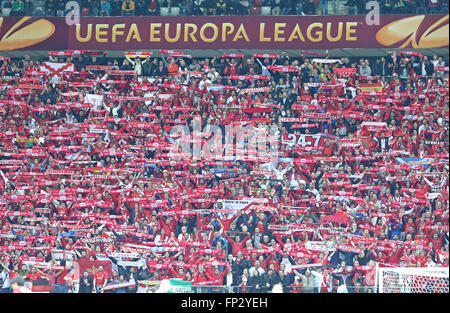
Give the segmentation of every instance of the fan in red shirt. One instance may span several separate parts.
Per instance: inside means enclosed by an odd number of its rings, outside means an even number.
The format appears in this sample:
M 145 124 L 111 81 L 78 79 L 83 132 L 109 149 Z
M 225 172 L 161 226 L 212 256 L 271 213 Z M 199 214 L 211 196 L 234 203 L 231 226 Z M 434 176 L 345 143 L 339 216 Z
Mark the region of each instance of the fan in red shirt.
M 108 281 L 109 276 L 108 274 L 104 269 L 102 265 L 100 265 L 98 269 L 95 273 L 93 277 L 93 286 L 95 291 L 102 293 L 103 291 L 103 289 L 106 285 Z
M 30 273 L 29 273 L 24 277 L 27 279 L 33 282 L 33 281 L 42 279 L 42 274 L 41 274 L 38 272 L 37 272 L 36 268 L 32 267 Z

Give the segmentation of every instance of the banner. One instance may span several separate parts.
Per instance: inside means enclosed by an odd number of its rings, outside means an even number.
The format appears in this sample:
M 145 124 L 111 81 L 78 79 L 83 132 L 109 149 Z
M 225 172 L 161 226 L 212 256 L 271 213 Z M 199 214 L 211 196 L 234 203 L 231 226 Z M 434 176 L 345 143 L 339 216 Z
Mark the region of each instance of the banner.
M 322 135 L 320 134 L 311 135 L 295 134 L 284 133 L 283 135 L 282 142 L 283 145 L 295 146 L 308 147 L 323 147 L 324 145 L 324 140 Z
M 110 260 L 78 260 L 74 261 L 74 266 L 77 271 L 82 275 L 86 269 L 90 273 L 88 274 L 94 275 L 97 270 L 98 270 L 99 266 L 103 266 L 104 267 L 104 271 L 110 276 L 112 275 L 112 264 Z
M 40 68 L 41 71 L 45 73 L 45 75 L 48 75 L 52 77 L 57 76 L 62 76 L 63 73 L 72 72 L 76 69 L 73 63 L 61 63 L 47 62 L 43 62 Z
M 31 291 L 34 293 L 46 293 L 51 292 L 51 287 L 48 280 L 46 279 L 40 279 L 36 280 L 33 280 L 32 283 Z
M 80 22 L 75 25 L 68 25 L 63 17 L 2 17 L 1 35 L 8 33 L 7 38 L 0 39 L 0 50 L 14 50 L 18 49 L 47 50 L 85 49 L 104 50 L 125 50 L 130 51 L 141 49 L 179 49 L 279 49 L 280 45 L 285 49 L 298 50 L 300 46 L 305 49 L 348 48 L 433 48 L 448 47 L 448 14 L 430 14 L 426 15 L 381 15 L 379 25 L 367 25 L 365 15 L 311 16 L 236 16 L 193 17 L 189 16 L 177 17 L 156 16 L 148 17 L 141 16 L 125 17 L 80 17 Z
M 91 104 L 94 110 L 99 110 L 102 108 L 103 102 L 103 95 L 87 94 L 86 95 L 84 100 L 86 104 L 87 103 Z
M 373 91 L 378 92 L 382 92 L 382 88 L 383 90 L 381 83 L 361 83 L 360 86 L 361 91 L 364 92 L 369 92 Z
M 327 244 L 327 242 L 317 241 L 307 241 L 305 245 L 305 248 L 308 250 L 318 251 L 322 252 L 326 252 L 335 251 L 335 248 L 329 247 Z
M 357 74 L 356 73 L 356 68 L 335 68 L 333 72 L 341 77 L 346 77 Z
M 232 215 L 238 211 L 243 209 L 253 203 L 253 201 L 249 200 L 235 200 L 223 199 L 219 199 L 218 198 L 217 203 L 222 203 L 222 208 L 224 212 L 231 213 Z M 217 211 L 220 212 L 220 210 Z
M 342 225 L 348 226 L 350 223 L 350 219 L 347 215 L 339 214 L 335 214 L 333 215 L 328 215 L 321 219 L 321 223 L 325 223 L 329 222 L 336 223 Z
M 192 291 L 192 282 L 180 280 L 178 279 L 169 279 L 170 283 L 170 286 L 168 291 L 166 292 L 171 293 L 191 293 Z
M 136 284 L 133 279 L 132 281 L 128 282 L 119 283 L 111 284 L 106 285 L 103 289 L 104 290 L 113 290 L 121 288 L 125 288 L 132 287 L 136 286 Z
M 138 267 L 143 266 L 145 261 L 143 260 L 140 260 L 136 261 L 120 261 L 116 264 L 125 267 Z
M 422 167 L 426 170 L 428 169 L 429 165 L 436 161 L 432 158 L 396 158 L 396 163 L 405 164 L 409 165 L 411 168 Z

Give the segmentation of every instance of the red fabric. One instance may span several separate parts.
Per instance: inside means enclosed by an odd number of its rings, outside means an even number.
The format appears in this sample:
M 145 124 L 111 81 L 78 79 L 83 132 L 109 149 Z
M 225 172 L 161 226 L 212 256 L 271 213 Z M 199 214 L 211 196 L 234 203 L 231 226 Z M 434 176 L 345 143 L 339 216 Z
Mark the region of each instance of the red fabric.
M 343 225 L 348 226 L 350 222 L 349 216 L 341 214 L 336 214 L 334 215 L 328 215 L 324 217 L 321 221 L 321 223 L 329 222 L 338 223 L 339 225 Z

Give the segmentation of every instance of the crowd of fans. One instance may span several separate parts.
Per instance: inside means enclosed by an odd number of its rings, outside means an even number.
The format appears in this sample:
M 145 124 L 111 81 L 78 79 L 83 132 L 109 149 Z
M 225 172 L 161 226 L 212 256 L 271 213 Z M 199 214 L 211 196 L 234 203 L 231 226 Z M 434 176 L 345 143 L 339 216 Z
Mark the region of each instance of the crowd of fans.
M 375 292 L 375 266 L 427 267 L 448 266 L 448 124 L 448 57 L 423 55 L 406 51 L 373 59 L 332 59 L 325 53 L 302 52 L 301 56 L 261 54 L 250 55 L 226 54 L 222 57 L 198 58 L 175 51 L 162 50 L 156 57 L 150 52 L 128 52 L 124 59 L 113 59 L 102 53 L 93 51 L 50 53 L 49 59 L 10 59 L 0 56 L 0 277 L 3 292 L 11 292 L 10 280 L 19 275 L 28 281 L 47 280 L 54 292 L 69 292 L 77 284 L 79 292 L 101 292 L 109 284 L 130 283 L 104 292 L 136 292 L 142 283 L 170 278 L 182 279 L 212 291 L 265 292 L 280 282 L 286 292 L 334 292 L 343 285 L 348 292 Z M 216 160 L 174 160 L 168 153 L 181 141 L 192 143 L 189 138 L 172 136 L 170 129 L 177 124 L 189 125 L 194 118 L 200 118 L 202 125 L 250 125 L 257 131 L 276 124 L 279 129 L 277 162 L 268 162 L 263 158 L 222 158 L 219 153 Z M 101 267 L 93 276 L 90 272 L 77 273 L 75 263 L 79 260 L 105 260 L 111 262 L 112 276 Z M 227 207 L 229 200 L 250 205 Z M 203 131 L 202 143 L 206 144 L 211 136 Z M 376 91 L 367 91 L 363 88 L 380 88 Z
M 211 16 L 232 15 L 315 15 L 340 14 L 365 14 L 369 11 L 366 8 L 366 1 L 352 0 L 345 1 L 331 0 L 75 0 L 79 5 L 82 16 L 147 16 L 170 15 L 200 16 L 205 15 Z M 58 0 L 1 0 L 0 5 L 2 16 L 64 16 L 68 13 L 66 3 L 73 0 L 62 1 Z M 428 13 L 440 13 L 448 11 L 448 0 L 384 0 L 379 2 L 381 14 L 405 14 Z M 343 6 L 345 10 L 339 8 Z

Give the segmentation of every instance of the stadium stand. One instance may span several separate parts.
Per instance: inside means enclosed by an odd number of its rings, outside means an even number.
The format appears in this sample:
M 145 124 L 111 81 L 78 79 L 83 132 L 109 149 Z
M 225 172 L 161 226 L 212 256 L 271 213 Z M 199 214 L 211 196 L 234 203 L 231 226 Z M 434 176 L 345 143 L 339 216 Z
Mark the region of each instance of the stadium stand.
M 35 292 L 69 293 L 137 293 L 149 291 L 166 279 L 176 279 L 192 292 L 239 293 L 267 293 L 280 283 L 285 293 L 336 293 L 409 292 L 448 292 L 449 230 L 449 102 L 449 55 L 398 48 L 378 57 L 329 56 L 329 51 L 299 50 L 296 58 L 285 52 L 273 53 L 241 51 L 212 57 L 197 57 L 178 50 L 121 51 L 118 58 L 100 49 L 50 51 L 44 56 L 18 56 L 11 50 L 0 52 L 0 292 L 12 293 L 12 283 Z M 158 15 L 302 15 L 357 14 L 363 12 L 359 1 L 200 1 L 92 1 L 79 1 L 83 16 Z M 2 16 L 65 16 L 65 1 L 23 1 L 1 1 Z M 382 12 L 400 14 L 435 13 L 448 8 L 448 1 L 389 1 L 383 1 Z M 231 130 L 235 142 L 227 140 Z
M 2 196 L 1 241 L 3 273 L 21 274 L 32 280 L 49 277 L 49 273 L 38 268 L 29 272 L 25 264 L 49 263 L 59 270 L 58 260 L 100 260 L 112 260 L 112 271 L 119 275 L 107 280 L 148 280 L 157 276 L 183 278 L 201 286 L 207 284 L 227 286 L 236 291 L 265 292 L 279 280 L 291 292 L 318 290 L 331 291 L 344 283 L 353 293 L 375 288 L 374 262 L 407 266 L 448 266 L 448 72 L 448 59 L 424 56 L 406 51 L 394 59 L 389 55 L 371 62 L 366 59 L 328 59 L 325 53 L 312 61 L 307 50 L 302 58 L 292 59 L 285 55 L 269 55 L 272 59 L 255 56 L 230 56 L 208 59 L 171 55 L 178 65 L 176 72 L 163 52 L 159 57 L 109 59 L 102 53 L 88 51 L 85 55 L 57 57 L 57 51 L 45 59 L 2 60 L 1 124 L 0 189 Z M 174 122 L 188 123 L 195 115 L 212 124 L 249 123 L 258 126 L 270 121 L 280 125 L 283 135 L 278 166 L 248 160 L 190 164 L 188 160 L 171 163 L 166 152 L 174 141 L 169 135 Z M 228 199 L 239 211 L 234 215 L 221 211 L 226 203 L 218 199 Z M 63 268 L 52 288 L 67 290 L 62 277 L 67 274 Z M 252 207 L 245 198 L 268 199 L 266 203 Z M 169 97 L 155 98 L 150 90 L 157 90 Z M 334 251 L 326 245 L 335 240 L 340 247 Z M 250 89 L 256 92 L 251 98 L 241 91 Z M 363 91 L 375 85 L 378 91 Z M 148 248 L 153 252 L 141 258 Z M 249 109 L 259 102 L 260 109 Z M 137 291 L 134 284 L 128 291 Z M 261 275 L 254 279 L 256 269 Z M 245 204 L 233 204 L 233 199 Z

